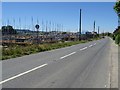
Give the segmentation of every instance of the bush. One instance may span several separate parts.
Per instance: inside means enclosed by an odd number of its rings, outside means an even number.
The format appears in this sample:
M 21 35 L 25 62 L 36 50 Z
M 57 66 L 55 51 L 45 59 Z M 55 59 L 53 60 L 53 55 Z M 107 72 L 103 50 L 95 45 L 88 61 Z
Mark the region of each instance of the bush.
M 115 38 L 115 42 L 116 44 L 120 44 L 120 34 L 118 34 Z
M 24 55 L 28 55 L 34 53 L 45 51 L 52 50 L 52 49 L 56 49 L 68 46 L 71 46 L 76 44 L 88 42 L 85 40 L 81 41 L 76 41 L 74 42 L 70 41 L 72 42 L 67 42 L 53 43 L 49 43 L 37 45 L 33 45 L 23 46 L 15 45 L 11 47 L 5 48 L 2 49 L 2 60 L 5 60 L 6 59 L 19 57 Z
M 115 40 L 115 35 L 113 35 L 113 40 Z

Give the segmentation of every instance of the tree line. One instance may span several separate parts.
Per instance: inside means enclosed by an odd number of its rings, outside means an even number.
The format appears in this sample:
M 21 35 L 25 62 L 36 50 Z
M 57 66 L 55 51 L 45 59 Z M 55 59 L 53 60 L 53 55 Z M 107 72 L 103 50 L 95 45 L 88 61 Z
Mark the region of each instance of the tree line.
M 120 1 L 116 2 L 116 3 L 114 7 L 114 9 L 118 16 L 118 27 L 113 33 L 113 40 L 115 40 L 116 44 L 119 44 L 120 46 Z

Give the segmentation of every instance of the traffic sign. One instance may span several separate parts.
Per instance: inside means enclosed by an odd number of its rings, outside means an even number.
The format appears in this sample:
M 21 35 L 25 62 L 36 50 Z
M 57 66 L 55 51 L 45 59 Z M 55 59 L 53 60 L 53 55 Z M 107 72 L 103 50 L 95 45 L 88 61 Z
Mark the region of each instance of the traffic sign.
M 38 24 L 34 26 L 36 27 L 34 28 L 39 29 L 39 25 Z

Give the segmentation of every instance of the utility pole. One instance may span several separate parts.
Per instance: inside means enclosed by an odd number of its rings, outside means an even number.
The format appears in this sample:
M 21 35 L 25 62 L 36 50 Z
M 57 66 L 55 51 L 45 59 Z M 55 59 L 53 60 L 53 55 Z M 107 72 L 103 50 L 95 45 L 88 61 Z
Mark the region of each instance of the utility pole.
M 47 28 L 48 29 L 47 25 L 48 27 L 48 21 L 46 21 L 46 33 L 48 32 Z
M 14 35 L 14 41 L 16 37 L 16 33 L 14 29 L 14 33 L 13 37 Z M 13 19 L 14 28 L 15 30 L 15 19 Z
M 10 41 L 11 37 L 9 28 L 7 28 L 8 32 L 7 30 L 9 40 L 9 44 L 10 46 Z M 7 26 L 9 26 L 9 18 L 7 21 Z
M 93 31 L 95 32 L 95 26 L 96 22 L 94 20 L 94 27 Z
M 79 27 L 79 42 L 81 39 L 81 25 L 82 27 L 81 23 L 82 25 L 81 18 L 81 12 L 82 10 L 80 8 L 80 16 Z
M 42 34 L 44 31 L 44 21 L 42 19 Z
M 21 30 L 21 19 L 19 17 L 19 25 L 20 25 L 19 29 Z
M 7 21 L 7 25 L 9 25 L 9 18 Z
M 15 30 L 15 19 L 13 19 L 14 28 Z
M 42 40 L 44 40 L 44 22 L 42 18 Z
M 26 16 L 25 19 L 25 25 L 24 29 L 26 30 Z
M 99 31 L 100 27 L 98 25 L 98 38 L 99 36 Z
M 52 31 L 54 31 L 54 22 L 52 22 Z
M 104 29 L 103 31 L 103 38 L 104 36 Z
M 46 41 L 48 37 L 48 21 L 46 21 L 46 33 L 45 37 L 46 35 Z
M 31 21 L 32 27 L 32 31 L 34 31 L 34 26 L 33 21 L 33 17 L 31 17 Z
M 93 38 L 96 36 L 94 35 L 95 33 L 95 28 L 96 22 L 94 20 L 93 31 Z
M 51 21 L 49 21 L 49 32 L 50 34 L 52 30 L 51 29 Z

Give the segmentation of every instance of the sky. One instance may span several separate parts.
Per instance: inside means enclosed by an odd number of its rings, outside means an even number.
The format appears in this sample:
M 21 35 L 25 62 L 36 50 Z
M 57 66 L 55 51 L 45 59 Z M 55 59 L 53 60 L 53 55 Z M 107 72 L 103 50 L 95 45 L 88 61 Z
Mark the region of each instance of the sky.
M 79 17 L 80 9 L 82 9 L 82 32 L 89 31 L 93 31 L 93 25 L 95 20 L 96 24 L 96 32 L 99 25 L 100 29 L 100 32 L 113 32 L 117 27 L 118 23 L 118 19 L 117 15 L 114 10 L 113 7 L 115 4 L 115 2 L 2 2 L 2 24 L 4 25 L 8 25 L 6 24 L 12 25 L 16 28 L 22 28 L 33 29 L 33 25 L 36 26 L 38 20 L 38 22 L 40 26 L 40 30 L 44 30 L 46 29 L 42 27 L 45 26 L 47 22 L 48 24 L 46 25 L 50 26 L 50 22 L 53 29 L 54 29 L 55 26 L 52 24 L 57 24 L 63 26 L 63 30 L 66 31 L 72 31 L 77 32 L 79 28 Z M 21 24 L 20 26 L 19 22 L 19 18 L 20 18 Z M 32 16 L 33 18 L 33 24 L 32 23 Z

